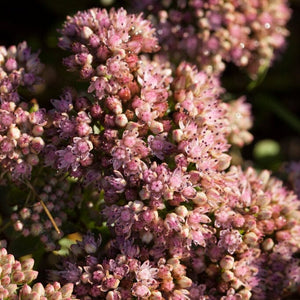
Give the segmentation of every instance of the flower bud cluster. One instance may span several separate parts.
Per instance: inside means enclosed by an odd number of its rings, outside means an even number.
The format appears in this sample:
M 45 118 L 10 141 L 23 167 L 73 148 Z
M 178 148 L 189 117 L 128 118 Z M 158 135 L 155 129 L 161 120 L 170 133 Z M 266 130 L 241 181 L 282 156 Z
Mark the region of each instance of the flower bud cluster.
M 40 161 L 40 156 L 45 144 L 43 137 L 44 128 L 47 123 L 46 110 L 44 109 L 39 109 L 38 105 L 34 104 L 32 109 L 28 103 L 22 102 L 18 104 L 12 101 L 1 101 L 0 108 L 0 163 L 1 171 L 8 171 L 14 181 L 29 179 L 31 175 L 32 167 L 38 165 Z
M 133 1 L 132 7 L 134 11 L 144 11 L 146 16 L 153 20 L 157 29 L 159 41 L 163 51 L 177 63 L 184 59 L 198 64 L 202 70 L 219 73 L 223 71 L 227 62 L 231 62 L 240 67 L 245 68 L 249 75 L 253 77 L 270 65 L 278 51 L 284 47 L 288 32 L 285 26 L 290 17 L 291 13 L 286 0 L 230 1 L 189 1 L 185 0 L 175 1 L 167 1 L 151 0 L 149 1 Z
M 8 254 L 6 248 L 1 248 L 0 251 L 0 299 L 23 300 L 27 300 L 31 299 L 38 300 L 53 300 L 57 299 L 66 300 L 75 299 L 72 294 L 73 290 L 73 284 L 69 283 L 61 287 L 59 283 L 49 284 L 44 288 L 41 283 L 37 283 L 31 288 L 28 284 L 37 278 L 38 272 L 32 269 L 34 264 L 34 259 L 29 258 L 21 262 L 15 259 L 12 254 Z
M 50 177 L 48 173 L 47 178 L 40 179 L 39 185 L 34 186 L 37 188 L 40 186 L 38 194 L 38 198 L 33 197 L 34 201 L 32 205 L 23 206 L 19 211 L 12 214 L 11 219 L 15 230 L 22 233 L 25 237 L 29 235 L 38 236 L 43 244 L 44 244 L 47 251 L 51 251 L 57 248 L 57 244 L 55 242 L 63 236 L 63 230 L 67 222 L 67 212 L 70 216 L 70 212 L 81 200 L 81 192 L 79 186 L 71 183 L 66 178 L 59 176 L 54 176 Z M 60 232 L 59 234 L 54 227 L 41 202 L 42 201 L 47 208 Z
M 41 79 L 39 76 L 43 68 L 38 57 L 38 53 L 32 53 L 26 42 L 22 42 L 16 46 L 11 46 L 7 48 L 3 46 L 0 46 L 0 102 L 12 102 L 16 103 L 20 101 L 20 97 L 18 93 L 18 88 L 21 86 L 33 91 L 35 85 L 41 83 Z
M 8 254 L 6 248 L 0 248 L 0 264 L 1 270 L 0 276 L 1 280 L 0 289 L 0 298 L 5 299 L 9 298 L 17 293 L 18 286 L 23 285 L 29 283 L 37 278 L 38 272 L 33 270 L 34 260 L 30 258 L 20 262 L 14 258 L 13 254 Z
M 29 299 L 38 300 L 54 300 L 58 299 L 63 300 L 69 300 L 73 299 L 76 300 L 75 296 L 72 295 L 73 289 L 73 285 L 72 283 L 68 283 L 63 286 L 62 287 L 60 283 L 57 282 L 52 283 L 54 284 L 48 284 L 44 287 L 41 283 L 38 283 L 34 284 L 32 288 L 28 285 L 26 284 L 20 289 L 19 294 L 17 299 L 24 300 L 31 300 Z

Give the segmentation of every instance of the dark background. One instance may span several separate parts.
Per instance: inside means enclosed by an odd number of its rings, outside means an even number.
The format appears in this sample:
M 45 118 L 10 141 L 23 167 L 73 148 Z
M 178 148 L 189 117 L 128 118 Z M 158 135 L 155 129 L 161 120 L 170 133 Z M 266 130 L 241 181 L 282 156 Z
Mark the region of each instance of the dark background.
M 254 125 L 252 131 L 255 138 L 254 142 L 242 150 L 243 157 L 247 160 L 252 161 L 260 168 L 267 168 L 277 171 L 283 161 L 300 160 L 300 102 L 299 98 L 300 90 L 300 64 L 299 60 L 300 46 L 299 38 L 300 34 L 300 0 L 289 1 L 293 12 L 292 18 L 288 25 L 290 32 L 287 43 L 287 47 L 270 69 L 262 83 L 252 90 L 246 89 L 250 82 L 249 78 L 235 67 L 229 65 L 223 76 L 223 85 L 236 97 L 246 94 L 248 101 L 253 105 Z M 64 54 L 56 45 L 58 35 L 57 30 L 65 20 L 66 15 L 71 15 L 80 10 L 103 5 L 104 0 L 29 0 L 27 1 L 1 1 L 0 18 L 0 45 L 8 46 L 26 40 L 33 50 L 41 50 L 40 58 L 46 65 L 45 73 L 47 86 L 45 90 L 40 92 L 37 99 L 45 106 L 49 105 L 49 99 L 58 97 L 64 85 L 73 83 L 74 77 L 66 73 L 61 64 L 61 60 Z M 260 159 L 253 154 L 253 150 L 258 141 L 270 139 L 280 146 L 280 152 L 269 159 Z M 114 1 L 114 6 L 121 6 L 125 1 Z

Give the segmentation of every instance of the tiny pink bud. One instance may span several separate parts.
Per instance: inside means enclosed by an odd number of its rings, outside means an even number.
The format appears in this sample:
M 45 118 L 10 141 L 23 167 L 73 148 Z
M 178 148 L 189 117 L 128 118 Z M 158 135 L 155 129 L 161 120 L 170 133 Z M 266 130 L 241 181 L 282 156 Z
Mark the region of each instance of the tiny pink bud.
M 158 134 L 162 132 L 163 132 L 164 128 L 162 123 L 156 121 L 152 121 L 150 125 L 150 129 L 154 134 Z
M 55 291 L 54 286 L 53 285 L 49 283 L 49 284 L 46 285 L 45 290 L 46 295 L 50 295 L 54 293 Z
M 29 165 L 34 166 L 38 165 L 39 161 L 39 157 L 35 154 L 31 153 L 27 155 L 26 161 L 27 161 Z
M 92 29 L 90 27 L 84 26 L 81 31 L 81 37 L 84 39 L 89 39 L 93 33 Z
M 162 296 L 161 292 L 156 290 L 151 292 L 151 296 L 150 299 L 153 300 L 163 300 L 164 298 Z
M 2 268 L 2 272 L 0 272 L 1 276 L 4 276 L 10 274 L 12 271 L 12 265 L 11 263 L 7 263 L 3 265 L 2 264 L 1 270 Z
M 72 294 L 74 286 L 72 283 L 68 283 L 66 284 L 59 290 L 62 294 L 64 298 L 67 298 L 72 296 Z
M 128 121 L 128 120 L 125 114 L 120 114 L 116 116 L 115 120 L 115 124 L 120 127 L 125 127 L 127 125 Z
M 39 154 L 43 148 L 44 148 L 45 144 L 44 140 L 40 137 L 35 137 L 31 140 L 30 145 L 30 149 L 32 153 Z
M 19 128 L 14 125 L 11 125 L 7 133 L 7 137 L 11 139 L 15 139 L 15 140 L 19 139 L 21 135 L 21 130 L 20 132 Z
M 12 279 L 14 283 L 20 284 L 24 282 L 25 282 L 25 274 L 21 271 L 15 271 L 12 276 Z
M 258 239 L 257 235 L 253 232 L 249 232 L 245 234 L 243 239 L 245 243 L 252 246 L 256 244 L 258 240 Z
M 39 125 L 35 125 L 32 130 L 32 134 L 37 137 L 40 136 L 42 136 L 44 132 L 44 130 L 43 126 Z
M 178 284 L 180 288 L 185 289 L 191 287 L 192 283 L 193 283 L 191 279 L 185 276 L 181 276 L 181 277 L 178 281 L 177 279 L 177 284 Z
M 291 233 L 289 231 L 285 230 L 281 230 L 281 231 L 276 232 L 276 238 L 278 242 L 282 242 L 286 240 L 289 240 L 291 237 Z
M 233 268 L 234 264 L 234 258 L 232 257 L 233 256 L 227 255 L 221 259 L 220 264 L 221 268 L 226 269 L 224 270 L 229 270 Z
M 63 298 L 62 293 L 58 291 L 57 291 L 52 294 L 53 295 L 48 296 L 48 300 L 62 300 Z
M 183 133 L 181 129 L 175 129 L 174 131 L 173 129 L 172 136 L 174 141 L 178 143 L 182 140 L 183 136 Z
M 251 299 L 252 294 L 249 290 L 245 288 L 238 292 L 239 296 L 240 294 L 243 300 L 247 300 Z
M 27 259 L 22 262 L 21 263 L 22 269 L 23 271 L 28 270 L 32 270 L 32 269 L 34 265 L 34 260 L 35 259 L 29 258 Z
M 30 286 L 26 284 L 24 284 L 19 293 L 22 297 L 23 296 L 30 294 L 32 290 Z
M 91 280 L 91 275 L 87 273 L 83 273 L 80 277 L 80 280 L 85 284 L 89 283 Z
M 148 232 L 143 233 L 141 238 L 144 243 L 149 244 L 153 239 L 153 235 L 150 231 L 146 231 Z
M 118 291 L 109 291 L 107 294 L 105 299 L 108 300 L 120 300 L 122 299 L 121 296 L 120 292 Z
M 175 211 L 178 216 L 185 217 L 187 216 L 188 212 L 187 208 L 185 206 L 181 205 L 181 206 L 176 207 Z
M 269 251 L 273 248 L 274 244 L 274 242 L 271 238 L 267 238 L 267 239 L 263 241 L 262 246 L 265 251 Z
M 7 275 L 3 276 L 4 274 L 3 273 L 0 275 L 4 277 L 2 277 L 1 281 L 1 285 L 4 286 L 8 286 L 10 284 L 11 280 L 9 275 Z
M 45 294 L 45 290 L 42 284 L 41 283 L 37 283 L 32 287 L 32 291 L 33 291 L 40 295 L 40 296 L 44 296 Z
M 236 291 L 237 290 L 243 285 L 243 282 L 237 278 L 234 278 L 231 282 L 232 289 L 233 287 Z
M 13 283 L 9 284 L 10 285 L 6 286 L 6 288 L 9 293 L 9 295 L 11 295 L 15 294 L 18 288 L 17 284 L 11 284 Z M 13 298 L 12 300 L 14 300 Z
M 25 280 L 28 284 L 29 283 L 37 278 L 38 274 L 38 271 L 30 270 L 26 271 L 24 271 Z
M 218 158 L 218 160 L 217 167 L 219 171 L 221 171 L 227 169 L 230 165 L 231 160 L 231 156 L 226 154 L 221 154 Z
M 203 192 L 197 192 L 197 193 L 196 197 L 192 199 L 193 203 L 194 203 L 198 206 L 200 206 L 207 202 L 207 197 L 205 193 Z
M 227 282 L 228 282 L 234 279 L 235 277 L 233 272 L 228 270 L 225 270 L 222 274 L 221 276 L 224 281 Z

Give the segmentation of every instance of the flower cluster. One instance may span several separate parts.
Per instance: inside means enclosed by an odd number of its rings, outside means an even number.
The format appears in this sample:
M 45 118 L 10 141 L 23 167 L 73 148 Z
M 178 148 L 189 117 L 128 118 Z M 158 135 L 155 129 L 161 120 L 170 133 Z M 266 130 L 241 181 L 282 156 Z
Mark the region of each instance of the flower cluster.
M 40 155 L 45 145 L 45 143 L 42 136 L 44 131 L 44 128 L 47 123 L 46 110 L 38 108 L 37 104 L 33 104 L 33 110 L 31 110 L 30 105 L 24 102 L 17 104 L 11 101 L 6 103 L 5 101 L 0 104 L 0 162 L 1 172 L 9 172 L 9 173 L 14 181 L 29 179 L 32 171 L 32 167 L 38 165 L 40 161 Z
M 139 299 L 184 299 L 189 292 L 185 289 L 191 286 L 192 282 L 186 275 L 186 268 L 182 265 L 178 259 L 171 259 L 167 260 L 163 258 L 155 263 L 147 259 L 143 259 L 142 251 L 139 247 L 132 244 L 127 240 L 118 240 L 112 241 L 110 249 L 101 250 L 101 237 L 97 239 L 91 235 L 85 235 L 82 241 L 76 244 L 71 246 L 71 252 L 68 258 L 63 261 L 62 270 L 58 271 L 51 271 L 50 276 L 63 282 L 70 282 L 74 283 L 74 291 L 79 299 L 131 299 L 136 296 Z
M 0 50 L 0 162 L 1 172 L 8 171 L 15 181 L 30 178 L 32 167 L 39 163 L 39 155 L 45 144 L 42 138 L 44 127 L 47 123 L 46 118 L 46 110 L 40 109 L 34 100 L 31 104 L 22 101 L 18 89 L 22 87 L 33 90 L 35 85 L 41 82 L 39 75 L 42 69 L 42 65 L 39 60 L 37 52 L 33 54 L 25 41 L 17 46 L 12 46 L 7 49 L 1 45 Z
M 71 247 L 71 255 L 63 261 L 63 270 L 51 272 L 55 280 L 74 283 L 77 297 L 88 295 L 93 299 L 108 297 L 108 299 L 129 299 L 135 296 L 145 299 L 172 297 L 182 299 L 281 299 L 288 290 L 294 290 L 300 283 L 300 260 L 295 256 L 300 246 L 299 201 L 295 195 L 284 188 L 279 180 L 271 177 L 268 170 L 258 174 L 251 168 L 243 173 L 239 167 L 232 167 L 228 173 L 216 175 L 210 182 L 205 178 L 200 179 L 201 192 L 197 196 L 198 201 L 190 200 L 184 205 L 178 205 L 164 213 L 137 200 L 124 206 L 112 205 L 105 208 L 104 213 L 107 217 L 107 224 L 113 235 L 107 246 L 101 247 L 101 238 L 96 239 L 90 235 L 84 236 L 82 241 Z M 147 281 L 143 282 L 147 273 Z
M 31 85 L 25 80 L 27 73 L 38 74 L 40 68 L 30 69 L 33 64 L 39 65 L 37 55 L 3 54 L 6 71 L 22 75 L 11 90 L 3 88 L 6 82 L 11 82 L 16 75 L 7 75 L 9 79 L 1 83 L 0 136 L 0 167 L 10 172 L 14 180 L 30 178 L 31 173 L 35 176 L 34 180 L 25 182 L 30 189 L 25 207 L 14 206 L 14 213 L 11 218 L 15 229 L 23 234 L 39 236 L 49 252 L 56 248 L 54 240 L 62 237 L 53 230 L 54 221 L 60 228 L 66 222 L 85 223 L 72 220 L 72 210 L 82 210 L 86 199 L 89 207 L 96 207 L 83 230 L 90 228 L 101 235 L 83 234 L 81 240 L 71 246 L 69 255 L 60 258 L 60 267 L 49 272 L 50 279 L 56 282 L 43 287 L 39 282 L 31 287 L 27 284 L 38 275 L 32 270 L 33 260 L 17 264 L 4 250 L 0 253 L 1 271 L 0 296 L 16 299 L 72 299 L 76 297 L 83 300 L 102 299 L 197 300 L 280 299 L 300 285 L 300 260 L 297 254 L 300 248 L 300 201 L 266 170 L 258 173 L 251 167 L 244 171 L 238 166 L 231 166 L 230 143 L 241 147 L 253 139 L 248 131 L 252 124 L 250 108 L 243 97 L 229 103 L 220 101 L 222 90 L 218 77 L 210 73 L 222 71 L 224 62 L 230 62 L 245 67 L 252 76 L 273 59 L 273 52 L 282 46 L 287 32 L 284 27 L 290 13 L 284 1 L 164 1 L 160 2 L 148 0 L 139 4 L 154 12 L 158 12 L 158 35 L 162 42 L 163 52 L 174 53 L 172 64 L 165 55 L 155 53 L 160 49 L 152 24 L 140 15 L 129 14 L 123 9 L 108 11 L 94 8 L 67 18 L 61 30 L 60 47 L 72 53 L 63 61 L 68 70 L 79 72 L 80 79 L 88 84 L 86 91 L 77 91 L 71 87 L 65 89 L 60 98 L 51 100 L 53 108 L 47 111 L 19 101 L 17 87 Z M 185 58 L 196 59 L 204 71 L 199 71 L 196 66 L 182 60 L 181 51 Z M 24 63 L 33 60 L 19 72 L 18 60 Z M 37 172 L 30 172 L 33 166 L 41 167 Z M 47 211 L 53 216 L 45 222 Z M 33 75 L 32 85 L 38 81 Z M 182 61 L 174 66 L 176 60 Z
M 3 46 L 0 46 L 0 102 L 12 102 L 16 103 L 20 101 L 20 96 L 18 92 L 18 87 L 23 87 L 30 90 L 34 90 L 35 85 L 41 83 L 40 74 L 43 68 L 38 57 L 38 53 L 32 53 L 26 42 L 22 42 L 16 46 L 12 46 L 7 49 Z
M 22 263 L 15 259 L 12 254 L 8 254 L 5 248 L 0 248 L 0 261 L 1 271 L 0 276 L 1 280 L 0 291 L 0 296 L 2 299 L 6 299 L 11 296 L 17 293 L 18 286 L 23 285 L 29 283 L 35 279 L 36 279 L 38 272 L 33 270 L 34 260 L 30 259 L 24 260 Z
M 111 51 L 98 63 L 97 74 L 82 78 L 89 82 L 88 96 L 80 96 L 68 89 L 60 100 L 53 100 L 54 110 L 50 113 L 52 122 L 47 136 L 52 142 L 46 149 L 46 161 L 52 167 L 71 174 L 85 184 L 96 185 L 104 194 L 102 213 L 106 226 L 110 230 L 111 238 L 103 250 L 97 250 L 101 243 L 88 234 L 77 246 L 73 246 L 71 256 L 65 260 L 63 270 L 51 273 L 56 278 L 75 283 L 75 292 L 78 297 L 129 299 L 133 296 L 143 299 L 198 299 L 202 298 L 217 299 L 267 299 L 299 285 L 298 271 L 299 259 L 292 257 L 299 250 L 299 200 L 281 186 L 280 182 L 270 178 L 267 170 L 258 175 L 251 168 L 244 172 L 239 167 L 233 167 L 227 172 L 231 158 L 227 153 L 230 146 L 228 140 L 240 146 L 250 141 L 252 137 L 247 131 L 252 124 L 248 106 L 242 97 L 229 105 L 220 101 L 219 96 L 222 90 L 217 79 L 197 70 L 195 66 L 185 62 L 180 63 L 173 74 L 168 63 L 161 55 L 151 59 L 137 53 L 133 64 L 126 63 L 124 71 L 113 72 L 111 61 L 117 55 Z M 87 31 L 82 24 L 88 24 L 96 35 L 107 34 L 106 41 L 110 36 L 103 26 L 103 32 L 98 29 L 101 18 L 108 18 L 105 11 L 90 10 L 67 20 L 62 31 L 69 45 L 75 45 L 79 40 L 84 50 L 92 45 L 78 34 Z M 123 10 L 117 11 L 111 10 L 107 27 L 116 35 L 114 19 L 121 13 L 127 18 L 132 19 Z M 124 43 L 123 56 L 118 53 L 118 67 L 135 52 Z M 140 267 L 150 276 L 147 283 L 139 279 Z M 274 264 L 280 254 L 285 252 L 281 266 Z M 289 279 L 280 281 L 274 279 L 281 272 Z M 92 50 L 88 50 L 92 62 L 97 62 Z M 71 35 L 64 32 L 68 28 L 75 28 Z M 275 276 L 272 281 L 266 280 L 271 274 Z M 269 270 L 262 270 L 265 265 L 270 265 Z M 143 44 L 143 30 L 139 42 Z
M 38 190 L 36 195 L 31 191 L 29 195 L 32 199 L 27 202 L 25 207 L 23 202 L 20 206 L 20 210 L 11 215 L 11 219 L 15 230 L 22 233 L 25 237 L 30 235 L 39 237 L 41 241 L 49 252 L 53 250 L 58 246 L 54 243 L 63 236 L 63 230 L 67 222 L 67 218 L 71 216 L 70 210 L 71 212 L 81 200 L 81 187 L 73 184 L 65 178 L 61 176 L 48 176 L 52 173 L 50 169 L 47 178 L 40 178 L 40 181 L 34 187 Z M 43 204 L 50 213 L 56 225 L 60 232 L 57 232 L 45 211 Z
M 198 64 L 200 68 L 210 72 L 219 72 L 223 71 L 227 62 L 231 62 L 240 67 L 245 68 L 250 76 L 254 76 L 263 69 L 268 67 L 274 59 L 274 55 L 285 45 L 285 37 L 289 34 L 285 26 L 290 17 L 291 13 L 286 0 L 230 1 L 199 1 L 195 0 L 191 1 L 184 0 L 168 1 L 150 0 L 146 1 L 133 1 L 132 7 L 134 11 L 143 11 L 155 23 L 160 43 L 164 52 L 177 62 L 185 59 Z
M 65 300 L 76 299 L 72 296 L 73 288 L 73 284 L 69 283 L 61 287 L 59 283 L 48 284 L 45 289 L 41 283 L 36 283 L 31 289 L 28 284 L 36 278 L 38 274 L 38 272 L 32 269 L 35 261 L 31 258 L 26 259 L 21 262 L 15 259 L 12 254 L 8 254 L 6 248 L 0 248 L 0 262 L 1 270 L 0 277 L 1 281 L 0 288 L 0 299 L 23 300 L 29 299 L 44 300 L 58 299 Z
M 245 102 L 245 97 L 240 97 L 239 99 L 230 101 L 228 104 L 228 116 L 230 127 L 229 142 L 234 145 L 241 147 L 246 144 L 252 143 L 253 138 L 252 134 L 248 131 L 252 126 L 252 120 L 251 109 L 250 104 Z

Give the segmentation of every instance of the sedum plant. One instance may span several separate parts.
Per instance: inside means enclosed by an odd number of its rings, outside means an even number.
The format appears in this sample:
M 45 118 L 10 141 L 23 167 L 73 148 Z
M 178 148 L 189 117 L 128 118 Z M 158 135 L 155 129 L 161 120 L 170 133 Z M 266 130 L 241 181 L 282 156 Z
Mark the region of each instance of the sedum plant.
M 154 26 L 141 15 L 129 14 L 124 8 L 107 10 L 94 8 L 68 16 L 60 31 L 59 46 L 70 53 L 62 62 L 70 72 L 75 72 L 86 88 L 66 87 L 61 96 L 51 100 L 51 109 L 39 108 L 37 103 L 23 100 L 22 89 L 32 87 L 39 82 L 40 64 L 37 55 L 31 53 L 24 42 L 17 47 L 3 48 L 1 92 L 0 151 L 1 181 L 17 186 L 20 192 L 27 193 L 27 199 L 13 208 L 11 219 L 14 229 L 27 237 L 31 235 L 38 236 L 43 243 L 45 251 L 53 251 L 64 233 L 80 231 L 81 235 L 66 255 L 58 258 L 57 266 L 48 271 L 48 284 L 45 288 L 39 282 L 29 287 L 29 280 L 21 281 L 22 287 L 3 287 L 4 298 L 19 294 L 18 299 L 146 299 L 223 299 L 281 299 L 300 287 L 300 261 L 297 255 L 300 248 L 300 203 L 298 197 L 266 170 L 258 172 L 254 168 L 231 165 L 230 146 L 235 145 L 241 147 L 253 139 L 249 130 L 252 124 L 251 108 L 243 96 L 230 103 L 222 101 L 223 90 L 218 75 L 208 72 L 203 65 L 193 65 L 199 58 L 193 53 L 193 62 L 181 61 L 176 63 L 163 53 L 169 45 L 163 39 L 159 46 L 160 28 L 157 36 Z M 255 70 L 249 70 L 250 74 L 257 72 L 258 64 L 271 60 L 269 48 L 282 45 L 286 31 L 277 29 L 284 26 L 289 14 L 284 2 L 276 1 L 284 13 L 281 17 L 271 15 L 275 10 L 266 0 L 262 22 L 272 22 L 270 38 L 278 42 L 262 43 L 252 51 L 242 51 Z M 243 28 L 254 30 L 248 22 L 257 10 L 249 8 L 252 4 L 260 12 L 260 1 L 252 1 L 244 5 L 234 2 L 223 6 L 212 1 L 205 5 L 200 1 L 178 1 L 177 5 L 183 9 L 194 5 L 205 10 L 206 17 L 215 25 L 214 35 L 220 26 L 220 10 L 229 9 L 228 22 L 247 12 Z M 219 60 L 230 60 L 233 50 L 217 46 L 227 54 Z M 160 12 L 159 16 L 168 20 L 167 12 Z M 170 15 L 180 17 L 180 13 L 170 10 Z M 202 35 L 196 35 L 199 41 L 206 42 Z M 264 26 L 260 33 L 263 39 L 266 35 Z M 172 3 L 162 2 L 166 9 Z M 184 50 L 174 44 L 177 52 Z

